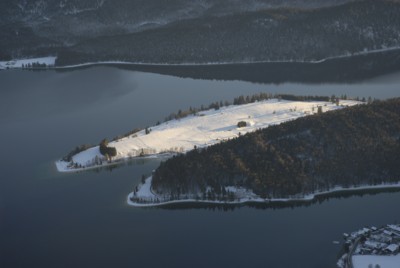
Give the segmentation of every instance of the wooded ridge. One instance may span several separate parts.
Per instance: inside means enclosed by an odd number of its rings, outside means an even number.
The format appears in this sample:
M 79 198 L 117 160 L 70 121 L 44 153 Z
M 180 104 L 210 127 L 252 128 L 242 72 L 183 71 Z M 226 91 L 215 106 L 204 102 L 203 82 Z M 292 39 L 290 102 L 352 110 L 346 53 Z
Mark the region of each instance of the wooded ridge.
M 226 195 L 225 186 L 242 186 L 265 198 L 280 198 L 328 190 L 335 186 L 349 187 L 368 184 L 373 185 L 400 180 L 400 98 L 383 101 L 376 101 L 371 104 L 357 106 L 332 112 L 309 116 L 247 134 L 229 141 L 202 149 L 196 149 L 184 154 L 178 155 L 162 163 L 153 173 L 152 188 L 157 193 L 177 198 L 184 194 L 207 194 L 217 198 Z

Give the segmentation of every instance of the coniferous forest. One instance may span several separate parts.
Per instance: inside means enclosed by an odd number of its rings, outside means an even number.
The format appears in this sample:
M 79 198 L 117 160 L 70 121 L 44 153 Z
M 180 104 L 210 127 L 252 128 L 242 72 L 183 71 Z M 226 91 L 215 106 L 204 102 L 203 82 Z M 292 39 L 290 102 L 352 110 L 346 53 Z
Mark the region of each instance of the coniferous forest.
M 177 198 L 184 194 L 203 194 L 211 191 L 213 195 L 222 197 L 225 193 L 225 186 L 241 186 L 252 190 L 263 198 L 277 198 L 328 190 L 335 186 L 350 187 L 364 185 L 373 185 L 400 180 L 400 98 L 383 101 L 376 101 L 367 105 L 361 105 L 336 111 L 304 117 L 293 121 L 259 130 L 223 143 L 202 149 L 195 149 L 185 154 L 178 155 L 162 163 L 153 175 L 152 186 L 154 191 Z

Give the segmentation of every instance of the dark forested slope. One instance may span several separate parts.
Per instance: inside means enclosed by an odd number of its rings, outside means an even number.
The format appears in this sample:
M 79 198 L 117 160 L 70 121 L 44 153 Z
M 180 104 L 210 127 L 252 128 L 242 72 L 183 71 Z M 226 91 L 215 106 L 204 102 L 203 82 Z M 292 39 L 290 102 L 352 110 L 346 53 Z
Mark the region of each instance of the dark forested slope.
M 119 0 L 110 1 L 106 0 L 32 0 L 5 0 L 0 2 L 0 60 L 45 55 L 58 55 L 57 65 L 67 65 L 85 62 L 119 60 L 123 61 L 153 63 L 189 63 L 279 61 L 309 61 L 372 50 L 400 47 L 400 5 L 399 1 L 381 0 L 300 0 L 254 0 L 250 1 L 230 0 L 198 0 L 194 1 L 174 0 L 169 1 Z
M 366 0 L 353 2 L 338 6 L 315 9 L 305 9 L 286 8 L 249 11 L 221 16 L 212 16 L 182 20 L 154 29 L 135 33 L 100 37 L 82 42 L 60 53 L 57 63 L 61 65 L 66 65 L 79 62 L 117 60 L 150 63 L 191 63 L 277 61 L 310 61 L 380 49 L 400 46 L 400 3 L 386 0 Z
M 0 60 L 12 58 L 27 57 L 49 53 L 55 54 L 62 48 L 68 47 L 92 38 L 108 36 L 129 34 L 159 28 L 175 22 L 187 19 L 203 18 L 211 16 L 224 16 L 238 13 L 279 7 L 312 8 L 332 6 L 355 0 L 250 0 L 246 1 L 238 0 L 150 0 L 25 0 L 1 0 L 0 5 Z M 113 51 L 114 47 L 108 47 L 108 50 Z
M 192 150 L 185 155 L 178 155 L 161 164 L 153 174 L 152 187 L 158 193 L 169 194 L 175 198 L 182 194 L 202 194 L 209 188 L 216 196 L 224 194 L 224 186 L 243 186 L 252 190 L 263 197 L 283 197 L 322 190 L 327 190 L 336 185 L 347 187 L 365 184 L 375 184 L 400 180 L 400 98 L 398 98 L 321 114 L 302 118 L 290 122 L 260 130 L 233 140 L 203 149 Z

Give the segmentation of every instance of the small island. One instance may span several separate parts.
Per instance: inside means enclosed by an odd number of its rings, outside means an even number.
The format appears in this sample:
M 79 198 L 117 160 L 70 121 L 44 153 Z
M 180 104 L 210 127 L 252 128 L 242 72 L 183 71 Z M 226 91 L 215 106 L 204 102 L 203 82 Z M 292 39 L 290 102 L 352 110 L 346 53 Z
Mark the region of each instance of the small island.
M 188 152 L 194 149 L 200 149 L 239 137 L 247 133 L 309 115 L 321 113 L 363 103 L 355 100 L 340 100 L 335 97 L 302 97 L 289 95 L 270 97 L 273 95 L 262 93 L 258 95 L 236 98 L 233 104 L 218 102 L 212 104 L 207 108 L 197 110 L 192 108 L 188 111 L 178 111 L 178 113 L 168 117 L 168 121 L 140 130 L 135 130 L 121 138 L 117 138 L 112 141 L 103 140 L 98 146 L 79 146 L 62 159 L 55 163 L 59 172 L 73 172 L 102 167 L 109 165 L 117 165 L 133 158 L 146 157 L 170 156 Z M 101 149 L 103 143 L 103 151 Z
M 226 142 L 192 150 L 184 154 L 175 155 L 159 166 L 150 177 L 142 179 L 141 184 L 135 187 L 127 199 L 128 204 L 135 206 L 157 206 L 181 202 L 198 202 L 232 204 L 251 202 L 309 201 L 319 195 L 325 195 L 336 192 L 386 188 L 399 188 L 400 174 L 399 162 L 400 158 L 400 99 L 392 99 L 365 105 L 358 105 L 333 112 L 312 115 L 294 120 L 287 120 L 282 124 L 265 127 L 244 135 L 240 135 Z M 272 100 L 273 106 L 280 103 L 276 100 Z
M 400 224 L 390 224 L 381 228 L 371 227 L 365 227 L 350 234 L 344 233 L 345 245 L 344 249 L 346 253 L 338 261 L 338 267 L 343 268 L 397 268 L 400 264 L 400 256 L 399 252 L 400 246 Z

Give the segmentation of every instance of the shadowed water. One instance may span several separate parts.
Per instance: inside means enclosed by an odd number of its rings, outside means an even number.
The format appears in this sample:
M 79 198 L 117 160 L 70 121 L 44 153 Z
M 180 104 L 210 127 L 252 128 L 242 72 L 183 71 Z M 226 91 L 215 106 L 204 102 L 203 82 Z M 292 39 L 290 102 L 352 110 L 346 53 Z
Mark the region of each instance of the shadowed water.
M 381 225 L 398 221 L 399 192 L 388 192 L 343 198 L 332 198 L 302 206 L 268 207 L 262 210 L 243 205 L 235 209 L 190 208 L 169 210 L 163 209 L 138 209 L 126 205 L 126 197 L 143 174 L 149 173 L 160 164 L 158 159 L 137 160 L 115 169 L 106 169 L 70 174 L 57 173 L 53 162 L 81 143 L 97 144 L 104 137 L 111 138 L 135 128 L 153 125 L 170 113 L 190 106 L 195 107 L 218 100 L 230 100 L 241 94 L 251 94 L 261 92 L 330 95 L 366 96 L 385 98 L 399 96 L 400 74 L 396 73 L 368 81 L 350 84 L 312 84 L 284 83 L 279 85 L 259 84 L 237 81 L 198 80 L 122 70 L 108 67 L 97 67 L 71 72 L 44 72 L 12 71 L 0 72 L 0 138 L 2 142 L 0 189 L 0 267 L 199 267 L 281 267 L 334 268 L 340 245 L 333 245 L 332 240 L 340 240 L 343 232 L 353 231 L 365 225 Z

